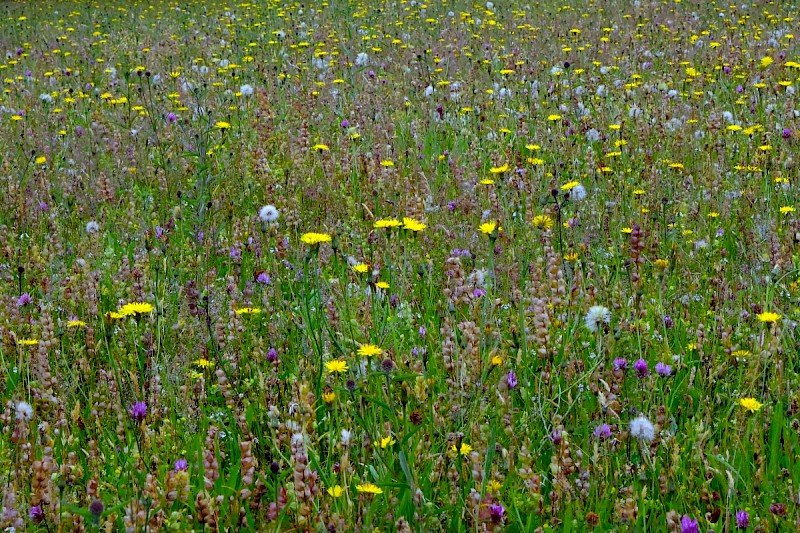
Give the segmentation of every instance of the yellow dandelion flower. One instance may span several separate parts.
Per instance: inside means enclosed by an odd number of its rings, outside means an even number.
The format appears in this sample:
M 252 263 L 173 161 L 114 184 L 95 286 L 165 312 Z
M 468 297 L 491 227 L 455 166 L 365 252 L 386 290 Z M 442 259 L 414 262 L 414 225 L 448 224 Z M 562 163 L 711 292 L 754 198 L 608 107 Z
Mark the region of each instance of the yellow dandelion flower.
M 494 366 L 498 366 L 502 365 L 503 361 L 502 357 L 498 355 L 496 355 L 491 358 L 491 365 Z
M 115 311 L 111 311 L 106 314 L 106 316 L 110 319 L 116 319 L 116 320 L 124 318 L 125 315 L 119 312 Z
M 257 314 L 261 314 L 261 310 L 260 308 L 250 307 L 243 307 L 245 308 L 240 308 L 235 310 L 235 313 L 238 315 Z
M 138 315 L 152 312 L 154 308 L 151 304 L 147 303 L 139 302 L 132 302 L 125 305 L 118 309 L 118 312 L 124 316 L 134 316 Z
M 347 362 L 343 360 L 335 360 L 325 363 L 326 370 L 329 374 L 338 373 L 342 373 L 347 372 L 348 368 Z
M 774 312 L 763 312 L 757 315 L 758 320 L 764 323 L 774 323 L 781 319 L 781 315 Z
M 580 185 L 580 182 L 576 181 L 569 181 L 561 186 L 560 188 L 561 190 L 568 191 Z
M 497 228 L 497 223 L 495 222 L 488 222 L 481 224 L 479 227 L 480 232 L 487 235 L 492 235 L 490 234 L 494 233 Z
M 553 121 L 553 122 L 561 120 L 561 115 L 557 114 L 550 114 L 547 118 L 548 121 Z
M 761 59 L 759 63 L 762 68 L 765 68 L 771 65 L 774 61 L 771 57 L 767 56 L 766 56 Z
M 382 160 L 380 163 L 381 166 L 385 168 L 389 168 L 395 166 L 394 162 L 391 160 Z
M 204 369 L 204 370 L 213 368 L 216 364 L 214 362 L 204 358 L 201 358 L 194 361 L 193 362 L 194 365 L 199 368 Z
M 357 491 L 361 493 L 372 494 L 382 494 L 383 490 L 376 485 L 372 483 L 364 483 L 356 486 Z
M 375 286 L 379 289 L 386 290 L 390 287 L 389 283 L 388 283 L 384 281 L 380 281 L 375 284 Z
M 229 123 L 225 121 L 217 121 L 215 124 L 215 128 L 222 130 L 225 130 L 230 128 L 231 127 L 230 123 Z
M 740 399 L 738 403 L 742 407 L 752 413 L 759 411 L 764 405 L 754 398 L 749 397 L 745 397 Z
M 323 401 L 327 404 L 331 404 L 336 398 L 336 396 L 335 392 L 331 391 L 326 391 L 322 393 L 322 397 Z
M 39 341 L 35 339 L 28 339 L 24 338 L 22 339 L 18 339 L 17 341 L 17 345 L 22 346 L 31 346 L 38 345 Z
M 451 448 L 452 453 L 458 453 L 463 456 L 466 456 L 472 452 L 473 448 L 468 444 L 464 443 L 463 442 L 458 450 L 454 444 Z
M 668 267 L 669 261 L 666 259 L 662 259 L 660 258 L 655 260 L 655 265 L 660 268 L 664 269 Z
M 361 345 L 357 351 L 358 355 L 370 357 L 373 356 L 378 356 L 382 354 L 383 350 L 379 347 L 375 345 L 371 344 L 367 344 L 365 345 Z
M 551 229 L 554 225 L 553 219 L 546 215 L 539 215 L 534 217 L 532 222 L 535 227 L 543 229 Z
M 633 230 L 632 229 L 631 227 L 625 227 L 620 231 L 624 234 L 631 234 Z
M 501 174 L 507 172 L 510 168 L 508 164 L 503 164 L 502 166 L 496 167 L 491 167 L 490 169 L 490 173 L 495 174 Z
M 480 180 L 480 184 L 485 185 L 492 185 L 496 182 L 494 180 L 490 179 L 486 178 L 488 179 L 484 179 Z
M 790 206 L 783 206 L 779 209 L 782 214 L 786 214 L 793 213 L 795 210 L 795 208 Z
M 379 229 L 386 228 L 394 228 L 402 226 L 402 222 L 396 219 L 392 218 L 387 218 L 383 219 L 376 220 L 373 224 L 373 228 Z
M 85 327 L 86 325 L 87 324 L 83 321 L 79 320 L 72 320 L 68 321 L 67 326 L 69 328 L 74 328 Z
M 342 496 L 344 492 L 344 490 L 340 485 L 337 485 L 330 487 L 327 489 L 327 493 L 332 497 L 334 498 L 338 498 Z
M 47 162 L 47 158 L 44 156 L 40 156 L 35 159 L 35 164 L 40 165 L 42 165 L 46 163 Z
M 329 151 L 329 147 L 327 145 L 318 143 L 313 146 L 313 149 L 320 152 L 327 151 Z
M 390 435 L 385 437 L 382 437 L 380 441 L 374 441 L 373 444 L 376 447 L 380 447 L 381 449 L 385 449 L 395 444 L 396 444 L 396 440 Z
M 369 266 L 363 263 L 358 263 L 352 267 L 352 270 L 357 273 L 364 274 L 362 273 L 367 273 L 369 270 Z
M 415 232 L 419 232 L 425 229 L 427 225 L 412 218 L 408 217 L 403 217 L 403 228 Z
M 302 235 L 301 237 L 301 241 L 307 244 L 312 246 L 327 242 L 331 242 L 332 238 L 329 234 L 309 232 Z

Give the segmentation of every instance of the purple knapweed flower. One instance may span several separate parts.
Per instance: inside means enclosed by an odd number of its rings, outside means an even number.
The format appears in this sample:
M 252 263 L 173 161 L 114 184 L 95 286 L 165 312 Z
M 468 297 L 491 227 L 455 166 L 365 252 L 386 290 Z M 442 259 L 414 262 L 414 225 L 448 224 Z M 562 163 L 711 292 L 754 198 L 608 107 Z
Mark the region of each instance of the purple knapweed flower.
M 141 401 L 135 403 L 131 408 L 129 413 L 132 419 L 137 422 L 141 422 L 145 419 L 147 412 L 147 406 L 145 402 Z
M 174 471 L 177 472 L 184 471 L 188 470 L 188 462 L 185 458 L 181 458 L 177 460 L 176 460 L 174 464 Z
M 341 127 L 344 128 L 348 128 L 349 126 L 349 122 L 347 119 L 343 119 L 340 124 Z
M 662 362 L 656 363 L 655 369 L 656 373 L 661 376 L 664 377 L 670 376 L 672 371 L 672 367 Z
M 615 358 L 613 362 L 613 368 L 618 371 L 621 370 L 626 370 L 628 366 L 628 362 L 626 359 L 622 358 Z
M 45 515 L 41 505 L 31 506 L 29 513 L 30 518 L 34 523 L 38 524 L 44 521 Z
M 634 368 L 638 377 L 641 378 L 645 377 L 649 374 L 647 362 L 643 359 L 638 359 L 634 364 Z
M 699 533 L 699 525 L 697 520 L 692 520 L 689 516 L 685 515 L 681 519 L 681 533 Z
M 473 297 L 476 298 L 480 298 L 486 295 L 487 293 L 485 289 L 479 288 L 477 288 L 473 290 Z
M 783 128 L 782 133 L 782 137 L 783 139 L 787 139 L 791 138 L 792 134 L 792 133 L 791 129 L 787 128 Z
M 500 503 L 494 503 L 489 506 L 490 519 L 493 523 L 498 524 L 503 523 L 505 516 L 505 510 L 504 506 Z
M 256 278 L 257 283 L 264 285 L 270 284 L 271 280 L 271 279 L 269 275 L 265 272 L 260 272 Z
M 272 346 L 268 351 L 266 357 L 268 362 L 274 362 L 277 360 L 278 356 L 277 352 Z
M 171 112 L 167 114 L 166 119 L 167 123 L 169 124 L 173 124 L 177 121 L 177 117 L 175 113 Z
M 509 371 L 506 376 L 506 382 L 509 389 L 513 389 L 517 387 L 518 383 L 518 379 L 516 374 L 513 370 L 509 370 Z
M 24 293 L 18 298 L 17 303 L 18 307 L 22 307 L 24 306 L 32 303 L 32 298 L 28 292 Z
M 735 515 L 736 521 L 736 528 L 742 530 L 748 529 L 749 525 L 749 516 L 747 512 L 743 510 L 738 510 Z
M 598 426 L 597 426 L 593 433 L 595 437 L 601 440 L 605 440 L 609 439 L 612 435 L 611 428 L 608 424 L 604 423 Z

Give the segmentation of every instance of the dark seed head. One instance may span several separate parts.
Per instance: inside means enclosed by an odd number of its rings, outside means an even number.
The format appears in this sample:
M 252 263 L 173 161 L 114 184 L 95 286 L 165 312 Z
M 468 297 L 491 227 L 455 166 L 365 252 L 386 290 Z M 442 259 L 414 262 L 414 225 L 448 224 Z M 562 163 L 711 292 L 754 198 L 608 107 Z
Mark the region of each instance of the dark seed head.
M 89 510 L 92 515 L 96 517 L 100 517 L 104 511 L 104 503 L 100 500 L 96 499 L 91 502 L 89 506 Z

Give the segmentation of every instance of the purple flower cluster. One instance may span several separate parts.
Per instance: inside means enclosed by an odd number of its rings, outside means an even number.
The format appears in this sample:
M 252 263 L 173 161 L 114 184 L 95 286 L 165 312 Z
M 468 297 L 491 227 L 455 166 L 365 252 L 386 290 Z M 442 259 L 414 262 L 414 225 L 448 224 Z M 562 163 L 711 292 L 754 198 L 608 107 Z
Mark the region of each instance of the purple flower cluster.
M 147 406 L 145 402 L 141 401 L 135 403 L 130 409 L 130 415 L 133 420 L 137 422 L 142 422 L 145 418 L 147 414 Z

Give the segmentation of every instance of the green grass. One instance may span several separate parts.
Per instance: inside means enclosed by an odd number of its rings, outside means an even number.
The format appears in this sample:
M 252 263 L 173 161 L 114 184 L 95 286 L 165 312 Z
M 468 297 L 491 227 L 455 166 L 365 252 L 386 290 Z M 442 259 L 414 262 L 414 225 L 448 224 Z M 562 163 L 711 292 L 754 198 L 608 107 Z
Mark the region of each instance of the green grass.
M 3 50 L 0 124 L 0 473 L 4 473 L 2 527 L 33 531 L 586 531 L 695 531 L 736 530 L 738 511 L 746 511 L 753 531 L 790 530 L 798 524 L 798 318 L 797 114 L 798 50 L 791 32 L 799 13 L 792 3 L 727 4 L 598 2 L 417 2 L 235 3 L 212 2 L 7 4 L 1 15 Z M 653 423 L 653 440 L 636 435 L 639 414 Z M 117 315 L 126 303 L 148 303 L 139 313 Z M 276 206 L 278 220 L 260 220 L 264 205 Z M 331 239 L 307 245 L 301 237 L 313 231 Z M 325 369 L 330 361 L 347 362 L 341 374 Z M 380 355 L 358 355 L 367 344 L 380 347 Z M 400 228 L 375 227 L 382 219 L 397 219 Z M 752 412 L 739 402 L 747 397 L 758 401 Z M 135 403 L 145 402 L 146 415 L 134 416 Z M 597 437 L 604 423 L 612 437 Z

